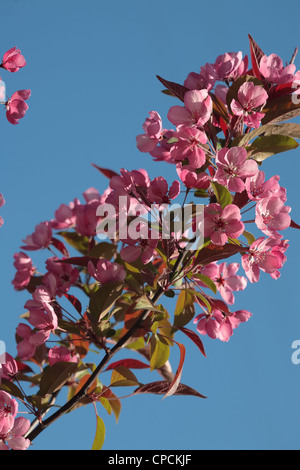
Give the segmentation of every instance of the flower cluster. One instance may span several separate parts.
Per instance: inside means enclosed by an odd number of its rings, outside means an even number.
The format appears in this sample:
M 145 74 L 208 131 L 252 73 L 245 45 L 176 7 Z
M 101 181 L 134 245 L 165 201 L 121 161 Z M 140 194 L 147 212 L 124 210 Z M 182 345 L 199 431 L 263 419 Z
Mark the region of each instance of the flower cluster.
M 169 181 L 163 175 L 151 179 L 146 169 L 120 169 L 119 173 L 94 165 L 110 182 L 102 194 L 93 186 L 83 193 L 83 199 L 75 199 L 58 207 L 52 219 L 39 223 L 31 234 L 25 237 L 19 251 L 14 256 L 15 276 L 12 282 L 16 290 L 27 290 L 30 295 L 24 306 L 26 312 L 17 328 L 17 363 L 9 354 L 1 372 L 6 388 L 17 377 L 38 386 L 37 394 L 25 398 L 38 420 L 45 407 L 42 401 L 66 385 L 72 398 L 85 389 L 76 406 L 98 401 L 110 412 L 116 410 L 106 398 L 112 396 L 111 386 L 136 385 L 138 394 L 143 387 L 131 369 L 148 367 L 136 361 L 127 360 L 111 364 L 112 375 L 110 384 L 107 388 L 90 373 L 96 369 L 88 356 L 95 347 L 106 354 L 103 364 L 109 361 L 112 353 L 122 347 L 130 349 L 128 338 L 135 341 L 134 348 L 149 360 L 151 370 L 162 370 L 167 363 L 172 343 L 179 345 L 181 354 L 180 364 L 175 375 L 160 383 L 151 384 L 151 390 L 168 396 L 174 393 L 191 394 L 191 389 L 179 383 L 186 349 L 173 338 L 178 330 L 188 335 L 205 355 L 201 335 L 227 342 L 239 326 L 249 320 L 252 315 L 248 310 L 235 308 L 236 293 L 259 281 L 262 272 L 278 280 L 285 262 L 288 241 L 282 232 L 291 227 L 299 228 L 291 219 L 291 207 L 287 205 L 287 189 L 281 186 L 279 174 L 268 178 L 261 167 L 264 160 L 281 151 L 296 149 L 300 135 L 300 124 L 279 123 L 300 114 L 300 105 L 292 100 L 299 87 L 300 74 L 292 63 L 285 67 L 281 59 L 274 54 L 266 56 L 250 36 L 251 65 L 242 52 L 224 54 L 201 67 L 199 73 L 190 72 L 182 85 L 158 77 L 165 88 L 164 92 L 179 99 L 181 103 L 170 108 L 166 116 L 171 125 L 165 128 L 158 111 L 151 111 L 142 126 L 144 132 L 136 137 L 137 148 L 143 153 L 149 153 L 156 162 L 168 162 L 176 176 Z M 6 105 L 10 120 L 14 125 L 25 114 L 28 92 L 17 92 Z M 1 66 L 13 73 L 26 64 L 19 51 L 15 49 L 5 55 Z M 31 257 L 39 249 L 49 255 L 42 272 L 38 271 Z M 177 299 L 174 316 L 161 304 L 156 305 L 164 296 Z M 25 365 L 27 361 L 41 369 L 37 375 Z M 196 324 L 195 331 L 186 328 L 189 323 Z M 231 262 L 223 261 L 233 256 L 239 258 Z M 278 96 L 281 104 L 278 110 Z

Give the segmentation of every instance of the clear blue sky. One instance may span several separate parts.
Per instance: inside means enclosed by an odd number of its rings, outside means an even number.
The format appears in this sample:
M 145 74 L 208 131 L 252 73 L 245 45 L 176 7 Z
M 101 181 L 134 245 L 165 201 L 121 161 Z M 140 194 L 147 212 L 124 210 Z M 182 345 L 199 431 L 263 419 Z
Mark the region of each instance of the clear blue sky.
M 27 58 L 28 66 L 17 74 L 2 73 L 10 94 L 19 89 L 30 88 L 32 92 L 27 115 L 18 126 L 12 126 L 1 116 L 1 171 L 0 190 L 5 196 L 7 204 L 1 211 L 6 223 L 0 231 L 1 255 L 1 326 L 0 339 L 6 342 L 9 352 L 15 355 L 14 333 L 27 296 L 14 292 L 11 283 L 14 273 L 12 265 L 13 257 L 26 235 L 31 234 L 37 223 L 52 218 L 57 207 L 80 196 L 91 185 L 103 192 L 108 182 L 91 166 L 91 162 L 117 170 L 121 167 L 147 169 L 152 177 L 162 174 L 171 179 L 176 176 L 173 167 L 153 163 L 150 156 L 142 154 L 136 149 L 135 138 L 141 131 L 143 122 L 149 111 L 156 110 L 165 118 L 170 106 L 177 103 L 162 94 L 156 74 L 173 81 L 182 82 L 190 71 L 197 71 L 207 62 L 213 62 L 219 54 L 240 50 L 248 54 L 248 32 L 252 35 L 267 54 L 275 52 L 288 62 L 295 47 L 300 45 L 299 22 L 300 7 L 293 1 L 253 1 L 249 3 L 232 1 L 201 2 L 194 0 L 113 1 L 108 2 L 67 0 L 50 2 L 11 0 L 1 0 L 1 54 L 16 44 Z M 292 341 L 300 339 L 299 277 L 299 251 L 300 231 L 288 230 L 287 235 L 291 245 L 281 279 L 276 281 L 264 275 L 260 284 L 251 286 L 237 297 L 236 307 L 250 310 L 254 314 L 249 323 L 240 327 L 228 344 L 204 339 L 208 358 L 204 359 L 193 344 L 189 343 L 182 381 L 209 397 L 206 401 L 194 398 L 174 397 L 163 400 L 156 396 L 140 396 L 123 401 L 123 410 L 118 424 L 98 406 L 108 429 L 104 449 L 300 449 L 300 366 L 291 364 Z M 91 449 L 95 429 L 93 406 L 76 410 L 41 434 L 34 443 L 34 449 Z M 299 187 L 300 149 L 269 159 L 263 169 L 270 175 L 281 174 L 281 184 L 288 188 L 288 203 L 293 207 L 292 216 L 300 224 Z M 141 380 L 160 380 L 155 372 L 147 378 L 142 373 Z M 178 356 L 175 350 L 171 365 L 176 368 Z M 300 55 L 295 64 L 300 68 Z

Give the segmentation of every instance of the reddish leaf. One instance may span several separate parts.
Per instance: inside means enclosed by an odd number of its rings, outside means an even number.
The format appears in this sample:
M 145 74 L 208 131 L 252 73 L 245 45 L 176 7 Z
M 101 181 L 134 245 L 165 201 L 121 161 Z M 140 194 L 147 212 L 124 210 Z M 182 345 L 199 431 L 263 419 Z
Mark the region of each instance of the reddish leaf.
M 290 227 L 292 228 L 299 229 L 300 229 L 300 225 L 299 225 L 292 220 L 291 221 Z
M 51 244 L 65 256 L 69 256 L 69 253 L 67 249 L 63 243 L 63 242 L 56 238 L 52 237 L 51 242 Z
M 180 327 L 179 330 L 181 331 L 189 337 L 196 345 L 204 356 L 206 357 L 204 346 L 200 338 L 195 332 L 184 327 Z
M 142 362 L 138 360 L 132 359 L 124 359 L 115 362 L 111 364 L 105 369 L 106 371 L 111 370 L 119 366 L 121 366 L 125 367 L 129 369 L 145 369 L 150 367 L 149 365 Z
M 238 245 L 228 243 L 223 246 L 219 246 L 211 244 L 201 250 L 198 255 L 195 261 L 195 266 L 200 264 L 201 265 L 209 264 L 209 263 L 220 260 L 225 259 L 238 253 L 246 253 L 249 249 L 246 247 L 242 247 Z
M 17 360 L 16 361 L 18 369 L 19 372 L 23 372 L 24 373 L 29 372 L 33 372 L 33 370 L 26 364 Z
M 233 200 L 233 204 L 237 205 L 237 206 L 241 209 L 247 205 L 249 201 L 248 193 L 245 189 L 244 191 L 240 193 L 236 193 Z
M 79 300 L 73 295 L 66 293 L 64 293 L 64 295 L 69 301 L 77 311 L 80 315 L 82 311 L 82 306 Z
M 95 263 L 96 264 L 98 260 L 98 258 L 96 258 L 88 256 L 83 256 L 81 257 L 73 257 L 64 259 L 57 261 L 57 262 L 70 264 L 79 266 L 86 267 L 90 261 Z
M 259 71 L 259 66 L 261 58 L 265 55 L 258 45 L 251 36 L 249 33 L 248 38 L 249 36 L 250 46 L 250 53 L 251 57 L 252 69 L 254 76 L 258 78 L 259 80 L 261 77 L 261 75 Z
M 180 350 L 180 358 L 179 365 L 173 380 L 169 386 L 169 387 L 166 392 L 164 398 L 172 395 L 175 394 L 180 384 L 185 357 L 185 348 L 183 344 L 179 343 L 174 340 L 171 341 L 173 341 L 177 344 Z
M 184 101 L 184 96 L 187 91 L 189 91 L 189 89 L 177 83 L 168 81 L 157 75 L 158 80 L 172 93 L 172 95 L 178 98 L 182 101 Z
M 133 394 L 152 394 L 165 395 L 169 388 L 171 384 L 167 381 L 156 381 L 158 382 L 153 382 L 139 387 L 135 390 Z M 188 386 L 183 384 L 179 384 L 176 391 L 175 391 L 174 395 L 180 395 L 195 396 L 201 398 L 206 398 L 205 396 L 199 393 L 199 392 Z
M 93 163 L 92 166 L 96 168 L 98 170 L 105 176 L 110 179 L 114 176 L 119 176 L 119 174 L 112 170 L 100 167 L 97 165 Z

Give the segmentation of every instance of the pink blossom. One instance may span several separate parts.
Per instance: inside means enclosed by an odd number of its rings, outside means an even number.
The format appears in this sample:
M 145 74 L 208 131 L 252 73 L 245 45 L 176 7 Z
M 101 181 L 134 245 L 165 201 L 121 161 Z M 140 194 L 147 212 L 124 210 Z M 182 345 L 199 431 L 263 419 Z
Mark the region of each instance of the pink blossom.
M 97 215 L 97 209 L 99 205 L 99 201 L 95 200 L 92 200 L 85 204 L 79 204 L 74 207 L 74 214 L 76 218 L 75 228 L 78 233 L 83 236 L 91 237 L 96 235 L 96 228 L 98 223 L 100 219 Z
M 215 72 L 218 80 L 233 80 L 246 73 L 248 65 L 248 60 L 247 56 L 243 59 L 241 50 L 237 53 L 226 53 L 217 57 L 216 61 L 214 65 Z
M 245 82 L 240 86 L 238 93 L 238 101 L 233 99 L 230 105 L 233 113 L 238 116 L 243 116 L 245 124 L 250 127 L 257 128 L 260 126 L 260 120 L 264 117 L 264 113 L 258 112 L 265 104 L 268 98 L 267 92 L 260 86 L 254 85 L 254 82 Z
M 245 178 L 251 177 L 257 174 L 258 170 L 258 166 L 256 162 L 247 158 L 247 152 L 245 148 L 241 147 L 233 147 L 229 149 L 225 147 L 219 151 L 216 158 L 216 162 L 218 169 L 215 175 L 215 180 L 227 187 L 230 191 L 239 192 L 239 193 L 245 190 Z
M 172 144 L 169 143 L 169 140 L 173 137 L 174 131 L 170 130 L 165 130 L 167 131 L 164 131 L 163 137 L 159 142 L 159 144 L 155 147 L 156 148 L 149 153 L 153 157 L 154 161 L 163 161 L 171 164 L 175 162 L 171 156 L 170 151 Z
M 11 72 L 16 72 L 21 68 L 25 66 L 26 64 L 25 58 L 21 55 L 21 51 L 15 47 L 13 47 L 4 54 L 2 62 L 1 67 Z
M 213 280 L 217 288 L 225 302 L 230 305 L 234 305 L 235 298 L 233 292 L 236 291 L 240 291 L 245 289 L 247 285 L 247 280 L 244 276 L 240 276 L 236 274 L 239 268 L 239 263 L 231 263 L 227 265 L 226 263 L 221 263 L 219 266 L 216 262 L 208 264 L 201 269 L 201 274 L 207 276 Z M 195 279 L 195 282 L 199 285 L 206 287 L 201 281 Z
M 53 308 L 49 305 L 45 304 L 43 308 L 31 310 L 28 320 L 35 329 L 31 329 L 28 325 L 21 323 L 18 325 L 16 334 L 19 339 L 17 346 L 18 356 L 25 360 L 27 360 L 33 357 L 37 346 L 45 343 L 48 339 L 52 331 L 56 329 L 58 325 L 58 320 Z
M 246 179 L 246 188 L 249 199 L 256 201 L 258 201 L 261 199 L 270 197 L 275 194 L 279 192 L 280 188 L 278 182 L 281 178 L 277 175 L 272 177 L 269 180 L 265 181 L 265 174 L 263 171 L 259 170 L 257 174 L 253 176 Z
M 209 92 L 213 88 L 216 80 L 216 75 L 213 64 L 208 63 L 201 67 L 200 73 L 191 72 L 187 77 L 184 83 L 185 87 L 191 90 L 202 89 L 207 89 Z
M 50 245 L 52 237 L 52 231 L 50 222 L 43 222 L 35 227 L 35 231 L 32 235 L 28 236 L 23 240 L 26 245 L 21 247 L 22 249 L 30 251 L 38 250 L 43 248 L 47 248 Z
M 204 172 L 197 173 L 194 169 L 189 166 L 183 166 L 179 163 L 176 167 L 178 175 L 180 179 L 188 189 L 194 188 L 195 189 L 208 189 L 210 185 L 211 178 Z
M 246 322 L 251 318 L 252 314 L 245 310 L 240 310 L 232 313 L 226 308 L 224 312 L 217 308 L 213 308 L 210 314 L 204 313 L 199 315 L 194 319 L 194 323 L 197 324 L 197 330 L 200 334 L 205 335 L 207 334 L 210 338 L 214 339 L 218 339 L 224 342 L 228 342 L 233 334 L 234 329 L 236 329 L 241 323 Z M 217 300 L 216 303 L 217 306 Z
M 76 217 L 74 213 L 74 207 L 79 204 L 80 204 L 79 200 L 75 200 L 74 203 L 70 203 L 69 205 L 63 204 L 61 204 L 57 210 L 55 212 L 55 219 L 51 220 L 51 225 L 53 229 L 58 230 L 62 230 L 62 229 L 74 227 L 76 222 Z
M 96 267 L 93 262 L 88 262 L 88 273 L 92 276 L 102 285 L 110 282 L 123 282 L 126 276 L 126 272 L 122 266 L 117 263 L 113 263 L 107 260 L 108 259 L 101 258 L 97 263 Z
M 53 274 L 55 276 L 56 284 L 56 294 L 60 296 L 64 293 L 68 292 L 71 286 L 75 284 L 79 277 L 79 273 L 78 269 L 73 267 L 71 264 L 63 262 L 64 258 L 60 259 L 56 257 L 52 257 L 47 259 L 46 263 L 46 267 L 49 273 Z M 47 278 L 49 275 L 47 273 L 43 280 L 45 281 L 45 277 Z
M 207 90 L 203 89 L 204 90 L 191 90 L 186 92 L 184 96 L 184 107 L 180 106 L 175 106 L 171 107 L 168 113 L 168 118 L 170 122 L 177 126 L 178 125 L 203 126 L 210 118 L 212 114 L 212 100 L 209 95 Z
M 31 258 L 23 252 L 14 254 L 14 266 L 17 271 L 14 278 L 12 282 L 14 288 L 18 290 L 23 289 L 30 283 L 31 277 L 35 271 Z
M 280 240 L 272 238 L 268 238 L 260 237 L 250 246 L 249 253 L 242 256 L 242 265 L 248 278 L 251 283 L 255 283 L 259 281 L 260 274 L 260 270 L 271 275 L 272 278 L 277 279 L 280 275 L 279 268 L 280 270 L 286 260 L 286 256 L 284 254 L 288 247 L 288 244 L 286 240 Z
M 14 125 L 18 124 L 20 119 L 24 117 L 28 109 L 28 105 L 24 102 L 29 98 L 31 94 L 31 90 L 21 90 L 16 92 L 15 92 L 7 102 L 6 105 L 6 115 L 7 119 L 10 123 Z
M 179 181 L 175 180 L 169 188 L 166 180 L 162 177 L 155 177 L 150 183 L 147 194 L 148 198 L 151 203 L 164 204 L 169 204 L 171 200 L 175 199 L 180 193 L 180 185 Z
M 0 390 L 0 436 L 7 434 L 13 427 L 14 423 L 14 419 L 18 412 L 18 402 L 14 399 L 12 399 L 11 395 L 4 391 Z
M 27 418 L 19 417 L 14 420 L 12 428 L 6 433 L 0 433 L 0 450 L 9 450 L 9 448 L 16 451 L 26 450 L 30 444 L 30 440 L 23 437 L 26 434 L 30 427 L 30 422 Z
M 187 159 L 191 167 L 195 168 L 199 168 L 203 166 L 206 161 L 206 157 L 205 152 L 202 146 L 207 143 L 207 137 L 205 133 L 196 128 L 183 126 L 180 126 L 177 130 L 173 135 L 174 139 L 178 141 L 171 145 L 170 154 L 175 162 L 182 161 Z
M 240 210 L 235 204 L 231 204 L 222 209 L 221 204 L 213 203 L 204 207 L 204 237 L 209 237 L 214 245 L 224 245 L 228 241 L 228 237 L 233 238 L 238 238 L 243 233 L 245 228 L 243 223 L 241 221 L 241 215 Z
M 296 66 L 294 64 L 290 64 L 285 67 L 283 66 L 283 62 L 281 58 L 275 54 L 272 54 L 268 56 L 263 56 L 260 62 L 260 69 L 259 67 L 260 72 L 267 81 L 272 83 L 283 84 L 291 82 L 294 80 L 294 75 L 296 70 Z
M 159 234 L 155 230 L 150 231 L 146 223 L 141 223 L 137 220 L 137 224 L 134 228 L 136 233 L 130 233 L 130 226 L 129 229 L 129 235 L 126 239 L 122 240 L 124 244 L 120 252 L 120 255 L 123 260 L 130 263 L 140 258 L 143 264 L 148 264 L 153 259 L 158 242 L 158 238 Z
M 2 379 L 11 381 L 17 373 L 18 371 L 18 367 L 17 363 L 11 355 L 7 353 L 5 353 L 5 363 L 0 366 L 0 384 Z
M 163 132 L 162 125 L 162 121 L 160 115 L 154 111 L 149 112 L 150 117 L 146 119 L 143 125 L 143 130 L 144 128 L 145 133 L 137 136 L 136 138 L 137 146 L 140 151 L 145 153 L 150 152 L 154 150 L 158 143 L 162 138 Z
M 60 362 L 71 362 L 78 363 L 79 360 L 77 355 L 72 356 L 72 355 L 68 348 L 64 346 L 54 346 L 54 347 L 50 349 L 48 353 L 49 365 L 52 366 L 57 363 Z
M 284 230 L 288 228 L 291 223 L 291 217 L 288 215 L 291 210 L 291 208 L 287 206 L 284 206 L 284 200 L 276 196 L 272 196 L 267 198 L 261 199 L 258 203 L 256 207 L 256 215 L 255 222 L 258 228 L 266 235 L 275 238 L 282 238 L 282 235 L 278 233 L 278 230 Z

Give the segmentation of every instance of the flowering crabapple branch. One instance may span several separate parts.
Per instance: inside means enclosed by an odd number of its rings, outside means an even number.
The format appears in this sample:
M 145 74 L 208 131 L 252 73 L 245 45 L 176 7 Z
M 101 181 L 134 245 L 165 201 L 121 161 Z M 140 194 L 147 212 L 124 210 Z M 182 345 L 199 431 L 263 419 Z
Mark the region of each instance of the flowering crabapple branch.
M 203 337 L 227 343 L 240 325 L 250 320 L 252 313 L 235 307 L 236 295 L 268 274 L 275 280 L 280 277 L 289 243 L 283 234 L 287 229 L 300 227 L 291 217 L 291 207 L 287 205 L 287 190 L 281 186 L 279 174 L 267 179 L 262 167 L 265 158 L 299 147 L 300 125 L 289 121 L 300 114 L 300 73 L 294 64 L 296 51 L 288 65 L 284 66 L 282 59 L 275 54 L 266 55 L 250 35 L 250 58 L 240 51 L 222 54 L 213 62 L 202 65 L 199 72 L 190 72 L 182 85 L 157 76 L 164 87 L 163 94 L 179 100 L 166 114 L 170 125 L 166 129 L 158 112 L 151 110 L 143 125 L 143 133 L 136 137 L 137 148 L 156 162 L 167 162 L 178 178 L 169 182 L 163 175 L 151 179 L 145 169 L 115 171 L 93 165 L 110 182 L 102 195 L 93 187 L 83 192 L 83 201 L 78 198 L 57 208 L 52 219 L 37 224 L 32 234 L 25 237 L 19 251 L 14 254 L 15 277 L 12 282 L 16 291 L 27 291 L 29 296 L 24 306 L 25 312 L 16 330 L 16 357 L 6 353 L 0 372 L 0 447 L 25 449 L 56 420 L 77 407 L 93 404 L 97 420 L 93 449 L 102 448 L 105 435 L 104 413 L 113 414 L 117 422 L 121 411 L 121 398 L 114 392 L 120 387 L 135 387 L 129 396 L 140 394 L 204 396 L 181 381 L 187 350 L 177 337 L 181 333 L 194 343 L 205 358 L 206 354 Z M 3 100 L 8 121 L 14 125 L 26 114 L 30 90 L 22 90 Z M 25 60 L 18 49 L 14 48 L 5 54 L 1 67 L 12 72 L 24 66 Z M 159 372 L 164 380 L 142 383 L 137 376 L 141 369 Z M 32 414 L 32 423 L 16 418 L 17 400 L 21 401 Z M 41 250 L 48 254 L 44 268 L 38 270 L 30 254 Z M 173 346 L 179 349 L 179 362 L 175 372 L 170 371 L 169 361 Z M 111 361 L 121 350 L 130 354 L 124 359 Z M 68 396 L 63 404 L 57 404 L 63 390 Z M 101 361 L 94 359 L 94 353 L 103 355 Z M 144 362 L 130 355 L 141 354 Z M 166 308 L 165 299 L 174 306 Z M 51 414 L 55 400 L 57 410 Z

